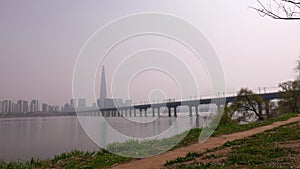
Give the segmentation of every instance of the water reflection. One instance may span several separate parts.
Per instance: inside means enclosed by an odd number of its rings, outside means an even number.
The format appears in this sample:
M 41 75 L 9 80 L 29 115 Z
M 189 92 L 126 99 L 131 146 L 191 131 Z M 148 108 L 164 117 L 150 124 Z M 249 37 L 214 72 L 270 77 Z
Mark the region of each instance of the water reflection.
M 76 117 L 69 116 L 67 117 L 42 117 L 20 118 L 14 118 L 0 119 L 0 160 L 9 161 L 26 161 L 32 158 L 42 159 L 51 158 L 60 153 L 76 149 L 84 151 L 92 151 L 99 150 L 99 148 L 88 136 L 83 130 L 81 125 Z M 132 126 L 121 123 L 116 119 L 119 117 L 112 117 L 110 120 L 118 126 L 118 130 L 137 138 L 146 138 L 160 133 L 172 125 L 175 125 L 171 133 L 175 134 L 180 133 L 187 129 L 194 127 L 201 127 L 203 123 L 203 118 L 190 117 L 186 116 L 187 117 L 179 117 L 183 120 L 182 122 L 178 121 L 174 122 L 174 118 L 163 117 L 152 123 L 148 123 L 140 124 L 147 128 L 147 132 L 138 127 L 134 129 Z M 115 141 L 120 141 L 120 139 L 108 132 L 109 125 L 93 123 L 97 117 L 84 117 L 83 125 L 87 126 L 99 136 L 94 140 L 101 142 L 101 145 L 106 145 Z

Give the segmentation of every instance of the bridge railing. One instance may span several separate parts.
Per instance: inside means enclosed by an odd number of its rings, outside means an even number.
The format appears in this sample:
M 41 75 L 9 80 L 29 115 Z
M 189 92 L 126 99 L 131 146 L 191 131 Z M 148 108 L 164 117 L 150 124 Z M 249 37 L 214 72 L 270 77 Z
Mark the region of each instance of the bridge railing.
M 145 101 L 139 103 L 135 103 L 131 105 L 133 106 L 136 106 L 146 104 L 162 104 L 172 102 L 181 101 L 181 102 L 193 100 L 209 99 L 214 98 L 234 97 L 237 96 L 239 91 L 229 91 L 225 92 L 218 92 L 214 95 L 209 95 L 195 96 L 191 96 L 180 98 L 172 98 L 161 100 Z M 256 87 L 258 88 L 251 89 L 253 92 L 257 94 L 272 93 L 278 92 L 281 89 L 278 87 Z

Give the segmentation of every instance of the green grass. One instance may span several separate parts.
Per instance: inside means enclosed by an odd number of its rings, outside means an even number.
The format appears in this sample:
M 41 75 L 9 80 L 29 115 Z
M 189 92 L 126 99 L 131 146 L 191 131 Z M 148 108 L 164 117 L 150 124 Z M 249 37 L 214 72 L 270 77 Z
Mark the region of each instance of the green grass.
M 59 156 L 55 156 L 52 160 L 32 160 L 28 162 L 24 163 L 17 162 L 15 163 L 10 163 L 0 162 L 0 169 L 25 169 L 48 168 L 54 168 L 77 169 L 83 169 L 102 168 L 106 168 L 113 165 L 114 164 L 119 163 L 123 163 L 128 161 L 131 159 L 120 156 L 117 156 L 108 152 L 104 150 L 102 150 L 98 152 L 88 152 L 74 151 L 67 153 L 63 153 Z
M 56 157 L 51 160 L 32 160 L 28 162 L 24 163 L 18 162 L 14 163 L 10 163 L 0 162 L 0 169 L 12 169 L 16 168 L 23 169 L 55 167 L 56 168 L 80 168 L 84 169 L 93 168 L 106 168 L 118 163 L 123 163 L 132 160 L 132 158 L 128 158 L 110 153 L 107 151 L 102 150 L 98 152 L 89 152 L 73 151 L 68 153 L 64 153 Z M 145 155 L 153 155 L 170 149 L 174 149 L 192 144 L 197 143 L 200 135 L 201 129 L 191 129 L 191 130 L 181 134 L 169 138 L 158 140 L 136 141 L 128 141 L 124 143 L 114 143 L 108 146 L 108 150 L 122 154 L 122 153 L 127 156 L 129 155 L 137 158 L 142 157 Z M 250 124 L 242 125 L 231 123 L 224 125 L 220 125 L 216 130 L 213 135 L 214 136 L 224 134 L 228 134 L 270 124 L 276 121 L 286 120 L 291 117 L 297 116 L 297 113 L 288 113 L 264 121 L 251 123 Z M 190 160 L 197 157 L 195 153 L 190 153 L 192 154 L 187 155 L 186 159 L 180 159 L 184 161 L 188 159 Z M 176 140 L 182 140 L 177 144 Z M 172 148 L 173 147 L 169 145 L 173 145 L 176 144 L 176 146 Z
M 167 161 L 165 164 L 165 166 L 169 166 L 174 164 L 179 163 L 185 162 L 193 160 L 202 155 L 202 154 L 195 152 L 190 152 L 184 157 L 178 157 L 174 160 Z
M 195 168 L 294 168 L 299 167 L 295 162 L 295 158 L 300 159 L 300 149 L 294 149 L 286 147 L 280 146 L 278 145 L 286 145 L 287 141 L 291 141 L 300 140 L 300 125 L 297 121 L 296 123 L 292 123 L 269 130 L 263 133 L 257 134 L 245 139 L 237 140 L 230 142 L 228 142 L 222 146 L 217 148 L 219 150 L 223 148 L 231 148 L 231 152 L 227 153 L 226 159 L 221 162 L 217 163 L 210 162 L 206 163 L 197 163 L 185 165 L 179 163 L 185 162 L 185 160 L 180 161 L 176 159 L 172 161 L 174 162 L 167 161 L 166 166 L 177 164 L 176 166 L 171 166 L 171 168 L 185 169 L 188 168 L 192 169 Z M 206 159 L 205 158 L 206 151 L 202 155 L 202 159 Z M 209 152 L 214 152 L 214 150 Z
M 247 124 L 242 125 L 235 123 L 220 124 L 217 128 L 213 135 L 214 136 L 225 134 L 229 134 L 241 131 L 243 131 L 258 127 L 268 125 L 274 123 L 272 122 L 280 121 L 284 121 L 292 117 L 294 117 L 298 115 L 298 113 L 284 113 L 286 114 L 282 114 L 276 117 L 271 118 L 263 121 L 259 121 Z

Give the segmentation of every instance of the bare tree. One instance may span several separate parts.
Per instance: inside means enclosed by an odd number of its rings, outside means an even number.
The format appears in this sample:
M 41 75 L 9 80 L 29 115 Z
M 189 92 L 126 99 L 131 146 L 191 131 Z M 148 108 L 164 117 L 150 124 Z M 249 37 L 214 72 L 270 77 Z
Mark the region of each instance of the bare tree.
M 300 20 L 300 0 L 267 0 L 269 1 L 265 3 L 260 0 L 257 0 L 259 7 L 249 7 L 256 10 L 262 16 L 268 16 L 274 19 L 289 20 Z

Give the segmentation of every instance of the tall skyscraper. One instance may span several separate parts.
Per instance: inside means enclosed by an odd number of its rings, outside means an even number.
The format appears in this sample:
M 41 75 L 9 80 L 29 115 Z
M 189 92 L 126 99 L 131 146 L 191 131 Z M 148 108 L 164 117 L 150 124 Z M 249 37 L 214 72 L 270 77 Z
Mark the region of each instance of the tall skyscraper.
M 107 97 L 106 84 L 105 69 L 103 65 L 102 67 L 101 81 L 100 86 L 100 97 L 98 101 L 98 106 L 101 107 L 105 107 L 104 102 L 104 101 Z

